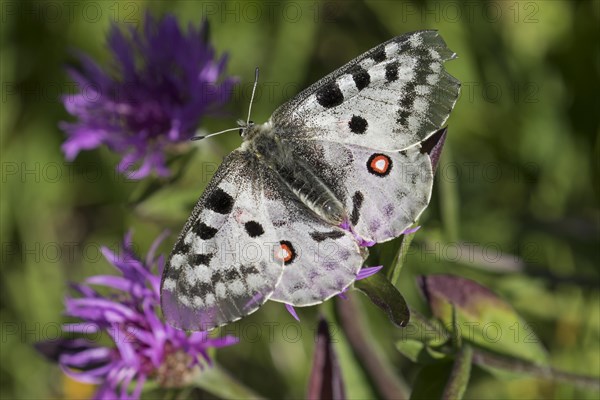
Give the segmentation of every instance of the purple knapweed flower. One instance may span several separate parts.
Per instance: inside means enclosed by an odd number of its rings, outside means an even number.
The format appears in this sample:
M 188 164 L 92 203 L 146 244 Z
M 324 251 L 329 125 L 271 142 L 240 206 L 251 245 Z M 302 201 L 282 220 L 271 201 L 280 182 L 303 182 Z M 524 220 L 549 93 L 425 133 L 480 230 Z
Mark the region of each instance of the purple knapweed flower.
M 36 347 L 40 352 L 59 363 L 63 371 L 75 380 L 99 385 L 94 398 L 139 398 L 144 382 L 150 379 L 157 381 L 162 387 L 176 387 L 185 385 L 198 369 L 211 362 L 207 352 L 209 348 L 217 348 L 237 343 L 237 338 L 229 336 L 218 338 L 209 338 L 206 332 L 187 333 L 173 328 L 158 317 L 160 306 L 160 274 L 164 264 L 164 256 L 155 257 L 154 253 L 162 237 L 156 240 L 143 262 L 132 250 L 131 235 L 125 237 L 122 251 L 117 254 L 106 248 L 102 249 L 104 256 L 122 274 L 92 276 L 83 283 L 72 285 L 80 296 L 65 299 L 66 315 L 77 318 L 77 322 L 65 324 L 62 329 L 70 334 L 70 338 L 38 343 Z M 100 336 L 108 336 L 113 344 L 102 345 L 90 339 L 92 334 L 98 341 Z M 150 267 L 154 265 L 159 267 L 156 275 Z M 102 294 L 92 286 L 103 287 Z
M 215 60 L 215 51 L 207 40 L 208 27 L 205 20 L 199 29 L 190 24 L 186 33 L 180 29 L 174 16 L 168 15 L 157 21 L 147 12 L 142 31 L 130 28 L 127 32 L 113 24 L 108 35 L 108 45 L 115 61 L 110 69 L 104 70 L 90 58 L 82 53 L 79 57 L 82 66 L 78 69 L 70 68 L 68 72 L 77 85 L 78 93 L 63 97 L 64 106 L 70 114 L 78 118 L 77 122 L 62 122 L 60 126 L 68 136 L 62 147 L 67 160 L 73 160 L 81 150 L 95 149 L 103 144 L 123 156 L 117 170 L 134 179 L 141 179 L 154 171 L 161 176 L 169 175 L 164 152 L 167 145 L 188 140 L 193 136 L 202 117 L 215 111 L 229 99 L 235 79 L 224 75 L 226 57 Z

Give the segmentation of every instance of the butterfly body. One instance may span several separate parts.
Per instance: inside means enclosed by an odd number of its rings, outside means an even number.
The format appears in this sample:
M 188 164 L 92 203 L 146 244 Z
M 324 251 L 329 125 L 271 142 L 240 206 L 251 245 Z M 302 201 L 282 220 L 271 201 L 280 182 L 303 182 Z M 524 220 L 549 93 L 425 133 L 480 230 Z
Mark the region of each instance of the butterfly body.
M 283 186 L 296 196 L 298 200 L 323 219 L 335 225 L 341 224 L 346 216 L 343 205 L 329 188 L 312 170 L 310 165 L 294 156 L 294 148 L 287 146 L 281 137 L 286 135 L 286 131 L 280 133 L 273 129 L 272 124 L 268 123 L 261 125 L 253 125 L 240 151 L 247 151 L 256 157 L 256 162 L 263 163 L 268 168 L 272 170 L 275 176 L 279 178 Z
M 209 329 L 235 320 L 254 311 L 268 299 L 298 306 L 318 304 L 343 291 L 354 282 L 368 253 L 366 247 L 398 236 L 414 222 L 429 202 L 433 180 L 432 163 L 420 144 L 442 127 L 458 96 L 459 83 L 443 69 L 443 62 L 454 57 L 435 31 L 421 31 L 395 38 L 366 53 L 319 81 L 276 110 L 265 124 L 241 123 L 242 145 L 225 159 L 189 218 L 167 263 L 161 284 L 163 311 L 171 325 L 185 329 Z

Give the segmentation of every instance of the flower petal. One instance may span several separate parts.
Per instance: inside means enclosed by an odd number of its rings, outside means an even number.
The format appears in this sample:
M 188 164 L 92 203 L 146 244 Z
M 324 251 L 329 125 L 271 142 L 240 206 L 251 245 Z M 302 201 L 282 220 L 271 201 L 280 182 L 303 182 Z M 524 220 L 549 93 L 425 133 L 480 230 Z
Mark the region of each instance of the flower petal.
M 85 370 L 92 366 L 93 366 L 110 361 L 112 349 L 104 347 L 96 347 L 80 351 L 72 354 L 64 353 L 60 356 L 60 363 L 70 367 Z
M 359 280 L 367 278 L 371 276 L 380 271 L 383 267 L 383 265 L 379 266 L 363 268 L 359 271 L 357 275 L 356 280 Z
M 408 228 L 401 233 L 404 235 L 412 234 L 418 231 L 421 227 L 422 226 L 418 226 L 414 227 Z
M 295 319 L 298 321 L 300 321 L 300 320 L 293 306 L 289 304 L 286 303 L 285 306 L 286 309 L 293 317 Z

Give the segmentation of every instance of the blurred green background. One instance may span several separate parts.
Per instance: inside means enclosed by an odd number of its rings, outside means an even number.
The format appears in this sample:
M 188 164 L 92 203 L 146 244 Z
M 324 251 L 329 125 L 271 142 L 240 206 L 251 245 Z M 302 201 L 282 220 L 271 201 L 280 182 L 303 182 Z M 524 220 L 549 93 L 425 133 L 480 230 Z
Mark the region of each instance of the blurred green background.
M 79 2 L 43 1 L 3 1 L 1 20 L 1 243 L 1 317 L 0 397 L 9 398 L 81 397 L 89 395 L 91 389 L 64 378 L 58 368 L 38 356 L 31 345 L 34 341 L 57 338 L 67 283 L 111 269 L 98 250 L 102 244 L 117 250 L 123 234 L 132 227 L 135 241 L 142 255 L 159 233 L 168 227 L 173 233 L 161 248 L 168 253 L 192 206 L 222 158 L 242 142 L 235 133 L 200 143 L 180 180 L 174 184 L 148 179 L 163 188 L 139 203 L 149 183 L 131 181 L 113 172 L 119 157 L 104 149 L 81 153 L 73 164 L 65 161 L 59 147 L 65 138 L 57 123 L 68 118 L 59 96 L 76 90 L 63 71 L 78 48 L 106 65 L 110 57 L 104 39 L 112 21 L 124 25 L 138 25 L 146 7 L 158 15 L 169 11 L 178 16 L 183 26 L 209 19 L 213 46 L 230 56 L 228 72 L 242 79 L 223 118 L 204 119 L 201 128 L 211 131 L 232 127 L 236 118 L 245 117 L 255 65 L 261 67 L 261 80 L 253 111 L 253 121 L 264 122 L 277 106 L 303 88 L 363 52 L 396 35 L 423 28 L 437 29 L 460 58 L 447 64 L 447 69 L 463 83 L 462 94 L 449 121 L 449 134 L 431 205 L 423 216 L 401 276 L 400 289 L 412 307 L 429 313 L 416 289 L 415 276 L 427 273 L 451 273 L 476 279 L 509 301 L 533 328 L 549 352 L 552 365 L 567 371 L 600 376 L 600 324 L 599 135 L 600 6 L 598 1 L 415 2 L 403 1 L 286 2 L 116 1 Z M 295 323 L 280 304 L 269 304 L 260 311 L 226 329 L 243 337 L 240 345 L 220 351 L 216 358 L 231 374 L 270 399 L 303 397 L 311 363 L 317 308 L 299 309 L 302 324 Z M 564 385 L 527 377 L 502 380 L 475 368 L 466 398 L 593 398 L 597 395 Z M 378 310 L 357 295 L 368 314 L 373 345 L 387 356 L 391 369 L 410 385 L 417 368 L 397 352 L 392 343 L 401 335 Z M 350 398 L 378 396 L 338 330 L 335 335 Z M 323 308 L 331 315 L 330 303 Z

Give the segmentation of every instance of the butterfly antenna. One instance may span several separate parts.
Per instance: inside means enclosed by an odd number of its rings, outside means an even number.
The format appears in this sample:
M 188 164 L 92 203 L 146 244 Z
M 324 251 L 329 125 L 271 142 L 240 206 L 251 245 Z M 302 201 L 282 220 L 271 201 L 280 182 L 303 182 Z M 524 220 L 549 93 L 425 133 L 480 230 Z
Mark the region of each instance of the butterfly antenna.
M 259 69 L 260 68 L 256 67 L 255 72 L 255 79 L 249 106 L 248 115 L 246 123 L 246 126 L 248 126 L 250 122 L 250 118 L 252 106 L 258 81 L 259 75 Z M 207 138 L 218 135 L 223 133 L 240 129 L 239 125 L 238 127 L 226 129 L 221 131 L 210 134 L 205 136 L 203 135 L 194 136 L 189 140 L 196 141 L 201 140 Z M 243 121 L 240 121 L 239 124 L 243 124 Z
M 204 136 L 202 135 L 194 136 L 189 140 L 196 141 L 214 136 L 227 132 L 241 129 L 238 127 L 234 127 L 236 128 L 231 128 L 227 129 Z
M 258 83 L 259 75 L 259 67 L 256 67 L 255 72 L 255 79 L 251 97 L 249 106 L 248 115 L 246 123 L 246 127 L 247 126 L 249 125 L 251 112 L 253 101 L 255 94 L 256 88 Z

